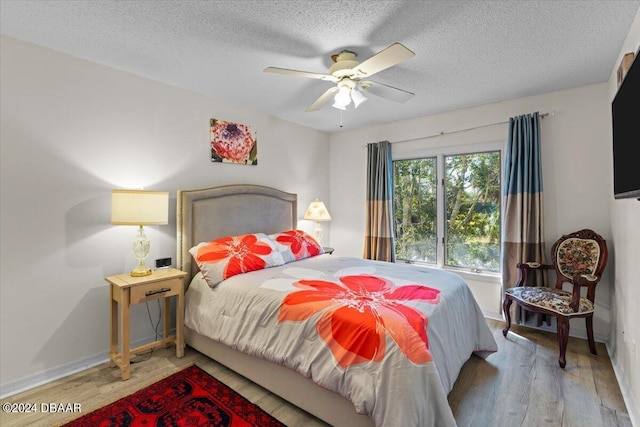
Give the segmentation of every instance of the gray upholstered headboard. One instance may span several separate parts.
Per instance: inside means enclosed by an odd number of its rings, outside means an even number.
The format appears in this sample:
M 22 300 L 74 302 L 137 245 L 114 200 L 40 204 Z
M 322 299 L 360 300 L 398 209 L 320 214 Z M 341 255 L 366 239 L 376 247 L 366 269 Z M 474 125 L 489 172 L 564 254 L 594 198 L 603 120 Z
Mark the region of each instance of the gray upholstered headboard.
M 184 283 L 188 285 L 198 269 L 189 252 L 190 248 L 199 243 L 222 237 L 250 233 L 262 232 L 269 234 L 295 228 L 297 224 L 297 195 L 259 185 L 230 185 L 218 187 L 177 191 L 177 268 L 189 273 Z

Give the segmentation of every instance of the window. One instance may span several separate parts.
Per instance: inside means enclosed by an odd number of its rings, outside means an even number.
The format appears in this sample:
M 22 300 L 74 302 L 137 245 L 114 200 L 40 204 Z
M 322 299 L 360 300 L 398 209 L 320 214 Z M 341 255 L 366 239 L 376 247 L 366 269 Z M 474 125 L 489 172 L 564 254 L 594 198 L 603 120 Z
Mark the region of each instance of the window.
M 398 259 L 477 271 L 500 272 L 501 151 L 489 151 L 466 153 L 440 154 L 430 157 L 394 161 L 394 216 L 396 236 L 396 255 Z
M 394 216 L 396 236 L 395 246 L 396 258 L 400 259 L 425 262 L 433 264 L 437 264 L 437 178 L 436 157 L 399 161 L 394 161 Z

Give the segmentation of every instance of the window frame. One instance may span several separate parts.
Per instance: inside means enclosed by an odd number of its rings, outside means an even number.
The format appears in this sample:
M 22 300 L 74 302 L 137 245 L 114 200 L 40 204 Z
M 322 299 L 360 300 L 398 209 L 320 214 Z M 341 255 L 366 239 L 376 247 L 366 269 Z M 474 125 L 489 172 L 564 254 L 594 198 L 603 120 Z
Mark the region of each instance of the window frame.
M 436 158 L 436 178 L 437 186 L 436 193 L 437 225 L 436 230 L 437 234 L 436 257 L 436 264 L 420 261 L 398 259 L 398 262 L 402 262 L 439 268 L 452 271 L 466 278 L 489 281 L 493 282 L 501 277 L 502 263 L 502 253 L 500 253 L 500 264 L 499 271 L 495 272 L 483 270 L 478 271 L 472 268 L 445 265 L 446 240 L 445 207 L 445 172 L 446 168 L 445 157 L 450 156 L 491 152 L 500 152 L 500 241 L 502 242 L 504 236 L 503 223 L 503 212 L 504 166 L 506 141 L 483 143 L 415 150 L 396 154 L 392 152 L 392 161 L 399 161 L 414 160 L 426 158 Z M 395 216 L 395 205 L 393 209 Z

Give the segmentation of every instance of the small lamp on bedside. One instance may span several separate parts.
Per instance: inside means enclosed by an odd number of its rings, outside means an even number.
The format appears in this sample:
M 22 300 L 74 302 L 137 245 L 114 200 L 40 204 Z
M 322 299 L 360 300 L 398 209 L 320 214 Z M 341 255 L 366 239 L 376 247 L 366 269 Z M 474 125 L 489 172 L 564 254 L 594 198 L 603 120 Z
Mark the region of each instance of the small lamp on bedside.
M 138 260 L 138 264 L 131 272 L 131 276 L 145 276 L 151 274 L 151 269 L 145 265 L 145 261 L 150 249 L 150 243 L 144 232 L 143 225 L 163 225 L 168 224 L 168 192 L 145 191 L 139 190 L 112 190 L 112 206 L 111 223 L 115 225 L 135 225 L 139 226 L 138 234 L 133 241 L 133 248 L 135 256 Z
M 331 217 L 326 207 L 323 202 L 317 199 L 311 203 L 307 209 L 304 215 L 304 220 L 311 220 L 316 221 L 316 227 L 314 231 L 314 236 L 317 242 L 321 244 L 322 234 L 322 230 L 319 223 L 322 221 L 330 221 Z

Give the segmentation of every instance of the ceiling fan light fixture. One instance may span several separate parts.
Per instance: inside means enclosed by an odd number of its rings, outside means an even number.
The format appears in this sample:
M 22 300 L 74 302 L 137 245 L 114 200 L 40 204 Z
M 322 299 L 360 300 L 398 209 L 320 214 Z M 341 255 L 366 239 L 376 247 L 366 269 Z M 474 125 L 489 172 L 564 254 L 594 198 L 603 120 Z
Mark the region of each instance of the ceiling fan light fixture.
M 353 101 L 355 109 L 359 107 L 358 106 L 365 102 L 368 98 L 367 98 L 359 91 L 354 89 L 351 93 L 351 97 Z
M 414 95 L 413 93 L 387 85 L 362 80 L 382 71 L 399 64 L 413 57 L 415 53 L 400 43 L 396 42 L 362 62 L 356 61 L 357 53 L 346 50 L 331 56 L 334 63 L 329 69 L 328 74 L 295 70 L 275 67 L 266 67 L 264 72 L 315 79 L 333 82 L 337 85 L 328 89 L 304 111 L 310 112 L 319 110 L 333 101 L 332 107 L 343 110 L 353 101 L 356 108 L 368 99 L 362 91 L 367 90 L 374 95 L 400 102 L 404 102 Z
M 335 95 L 333 107 L 340 109 L 345 110 L 347 105 L 351 104 L 350 89 L 347 87 L 343 86 L 339 88 L 339 92 Z
M 335 101 L 332 105 L 332 107 L 337 108 L 335 109 L 346 110 L 346 106 L 339 104 L 336 102 Z

